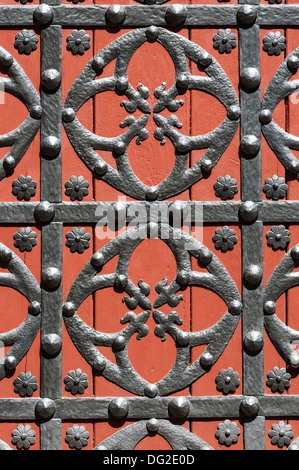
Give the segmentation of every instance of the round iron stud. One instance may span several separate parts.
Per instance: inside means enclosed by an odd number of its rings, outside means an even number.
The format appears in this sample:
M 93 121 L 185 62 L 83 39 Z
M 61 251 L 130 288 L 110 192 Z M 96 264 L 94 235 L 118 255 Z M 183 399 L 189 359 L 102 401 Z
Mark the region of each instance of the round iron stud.
M 17 359 L 12 355 L 10 355 L 5 358 L 4 363 L 5 367 L 9 370 L 14 370 L 16 368 L 17 364 Z
M 61 144 L 59 139 L 55 136 L 51 135 L 42 139 L 41 144 L 41 151 L 44 156 L 49 158 L 51 159 L 57 157 L 60 152 L 61 148 Z
M 265 302 L 264 306 L 264 310 L 265 314 L 270 315 L 274 314 L 276 311 L 276 305 L 274 301 L 268 300 L 270 301 Z
M 146 426 L 149 433 L 156 433 L 159 429 L 159 421 L 157 419 L 153 418 L 147 422 Z
M 36 316 L 40 314 L 41 310 L 41 306 L 39 302 L 38 301 L 34 301 L 30 303 L 28 307 L 28 313 L 34 316 Z
M 259 402 L 257 398 L 253 396 L 248 396 L 243 399 L 240 404 L 240 411 L 243 416 L 247 418 L 252 418 L 256 417 L 259 411 Z
M 15 168 L 16 164 L 15 158 L 10 155 L 7 155 L 3 160 L 3 165 L 6 171 L 11 171 Z
M 4 268 L 8 268 L 7 267 L 12 258 L 12 252 L 7 247 L 3 246 L 0 249 L 0 266 Z
M 96 269 L 101 268 L 104 264 L 104 257 L 102 253 L 98 252 L 94 253 L 91 258 L 91 263 Z
M 229 313 L 233 315 L 239 315 L 242 311 L 242 307 L 243 309 L 242 303 L 238 300 L 234 300 L 229 303 L 228 308 Z
M 47 398 L 43 398 L 38 401 L 35 408 L 35 412 L 38 418 L 45 419 L 49 419 L 53 417 L 55 413 L 56 409 L 56 407 L 55 402 L 51 399 Z
M 144 389 L 144 394 L 148 397 L 150 398 L 154 398 L 158 393 L 158 387 L 154 384 L 148 384 Z
M 119 352 L 125 349 L 126 343 L 126 338 L 122 335 L 120 335 L 116 337 L 113 342 L 113 349 L 115 352 Z
M 71 317 L 75 314 L 76 310 L 76 308 L 73 302 L 66 302 L 63 306 L 62 310 L 63 316 L 67 317 Z
M 150 26 L 146 31 L 145 33 L 148 41 L 150 42 L 154 42 L 158 39 L 159 33 L 159 29 L 155 26 Z
M 42 282 L 44 287 L 51 290 L 54 290 L 58 288 L 61 282 L 61 274 L 60 270 L 56 267 L 51 267 L 45 268 L 42 273 Z
M 128 401 L 124 398 L 115 398 L 109 403 L 108 410 L 110 415 L 114 418 L 125 418 L 127 415 L 129 410 L 129 406 Z
M 239 211 L 239 215 L 241 219 L 245 222 L 253 222 L 257 219 L 258 215 L 258 207 L 256 203 L 252 201 L 246 201 L 241 204 Z
M 258 353 L 262 350 L 264 343 L 263 335 L 258 331 L 254 330 L 252 330 L 245 335 L 244 340 L 244 345 L 247 351 L 253 354 L 257 354 Z
M 242 25 L 247 26 L 251 26 L 255 23 L 257 16 L 257 12 L 256 8 L 250 5 L 243 5 L 238 8 L 237 16 L 238 22 Z
M 76 117 L 76 114 L 73 108 L 64 108 L 62 112 L 62 118 L 65 123 L 69 123 L 74 121 Z
M 52 333 L 45 335 L 42 339 L 41 344 L 43 351 L 43 352 L 49 356 L 55 356 L 61 351 L 62 345 L 62 341 L 60 336 L 54 333 Z
M 259 118 L 261 123 L 263 124 L 267 124 L 271 122 L 272 120 L 272 112 L 268 109 L 263 109 L 260 113 Z
M 208 368 L 212 366 L 213 362 L 213 357 L 209 352 L 205 352 L 201 355 L 200 359 L 200 363 L 203 368 Z
M 104 358 L 98 357 L 97 357 L 92 364 L 95 370 L 101 373 L 103 372 L 106 366 L 106 362 Z
M 102 161 L 98 161 L 95 166 L 94 169 L 95 172 L 97 176 L 101 177 L 105 175 L 106 174 L 108 170 L 108 166 L 106 162 Z
M 55 209 L 53 205 L 47 201 L 43 201 L 37 205 L 34 212 L 36 220 L 41 223 L 45 223 L 50 222 L 53 218 L 55 214 Z
M 243 155 L 249 158 L 255 157 L 258 153 L 260 149 L 260 142 L 258 138 L 254 135 L 244 135 L 246 136 L 242 137 L 240 145 L 240 149 Z
M 165 16 L 166 20 L 167 23 L 173 25 L 177 26 L 182 24 L 185 22 L 187 15 L 187 11 L 185 7 L 183 5 L 175 4 L 167 8 Z
M 240 74 L 240 82 L 243 87 L 248 90 L 253 90 L 257 88 L 260 84 L 261 78 L 259 71 L 259 70 L 253 67 L 247 67 L 242 70 Z
M 258 287 L 260 284 L 262 280 L 263 274 L 263 272 L 260 266 L 253 264 L 247 267 L 244 271 L 244 280 L 247 285 L 251 287 Z
M 157 199 L 159 195 L 159 189 L 155 186 L 154 186 L 146 189 L 146 199 L 150 201 L 152 201 L 157 200 Z
M 109 23 L 115 25 L 120 25 L 124 21 L 126 16 L 126 12 L 124 7 L 120 5 L 112 5 L 107 8 L 105 16 L 106 18 L 107 23 Z
M 58 70 L 54 68 L 51 68 L 44 71 L 41 76 L 41 81 L 43 86 L 46 90 L 51 91 L 57 90 L 61 83 L 61 74 Z

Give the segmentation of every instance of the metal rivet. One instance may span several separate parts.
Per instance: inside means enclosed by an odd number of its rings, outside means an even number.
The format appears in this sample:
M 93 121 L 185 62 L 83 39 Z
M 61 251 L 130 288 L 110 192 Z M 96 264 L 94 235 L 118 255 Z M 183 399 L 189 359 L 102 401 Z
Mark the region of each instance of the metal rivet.
M 240 411 L 243 416 L 249 418 L 251 418 L 256 417 L 259 411 L 259 402 L 257 398 L 253 396 L 248 396 L 250 397 L 246 397 L 241 401 L 240 406 Z
M 203 368 L 210 368 L 213 363 L 213 357 L 209 352 L 205 352 L 201 355 L 200 359 L 200 363 Z
M 146 31 L 145 33 L 148 41 L 151 42 L 155 42 L 157 39 L 159 35 L 159 28 L 158 28 L 155 26 L 150 26 Z
M 61 282 L 61 271 L 56 267 L 46 267 L 42 272 L 42 280 L 43 286 L 49 289 L 57 289 L 59 286 Z
M 49 158 L 53 158 L 57 157 L 60 152 L 61 148 L 61 144 L 59 139 L 55 136 L 51 135 L 42 139 L 41 144 L 41 151 L 44 156 Z
M 184 202 L 178 200 L 170 204 L 169 211 L 169 216 L 171 224 L 177 227 L 177 224 L 182 224 L 186 217 L 187 217 L 188 209 L 187 204 Z
M 264 307 L 264 311 L 267 315 L 271 315 L 275 313 L 276 311 L 276 305 L 274 301 L 270 301 L 270 300 L 266 302 L 265 301 Z
M 299 259 L 299 244 L 295 245 L 291 250 L 291 256 L 294 261 L 298 261 Z
M 256 156 L 259 151 L 260 147 L 260 142 L 258 138 L 254 135 L 245 135 L 241 140 L 240 145 L 240 149 L 244 156 L 251 158 L 252 157 Z
M 231 105 L 227 110 L 227 117 L 231 120 L 235 120 L 239 119 L 240 115 L 241 115 L 241 111 L 239 106 L 237 105 Z
M 98 73 L 102 71 L 105 65 L 104 59 L 100 56 L 96 56 L 93 58 L 92 65 L 93 69 Z
M 62 118 L 65 123 L 69 123 L 74 121 L 76 117 L 76 114 L 73 108 L 64 108 L 62 112 Z
M 185 418 L 188 416 L 190 409 L 190 401 L 183 397 L 178 397 L 176 398 L 175 398 L 170 402 L 168 407 L 169 415 L 175 418 Z
M 6 268 L 11 260 L 12 258 L 12 252 L 7 247 L 3 246 L 0 249 L 0 265 L 2 268 Z
M 145 195 L 147 200 L 153 201 L 157 199 L 159 195 L 159 189 L 155 186 L 154 186 L 146 189 L 146 191 Z
M 122 335 L 120 335 L 116 337 L 113 342 L 113 350 L 117 352 L 124 350 L 126 345 L 126 338 Z
M 147 225 L 147 237 L 150 238 L 156 238 L 159 231 L 159 227 L 157 223 L 153 222 L 149 222 Z
M 108 166 L 106 162 L 102 161 L 98 161 L 95 166 L 94 169 L 95 174 L 101 177 L 105 175 L 106 174 L 108 170 Z
M 126 275 L 118 274 L 120 275 L 116 275 L 114 283 L 114 287 L 118 289 L 125 289 L 128 283 L 128 279 Z
M 252 287 L 256 287 L 260 285 L 263 276 L 263 272 L 260 266 L 253 264 L 247 267 L 244 271 L 244 275 L 243 276 L 245 283 Z
M 51 68 L 44 71 L 41 76 L 41 80 L 43 87 L 47 90 L 52 91 L 57 90 L 61 83 L 61 74 L 57 69 Z
M 243 87 L 249 90 L 252 90 L 257 88 L 260 84 L 261 78 L 260 73 L 258 69 L 253 67 L 248 67 L 243 69 L 240 73 L 240 82 Z
M 180 286 L 184 286 L 188 285 L 190 276 L 188 272 L 183 270 L 178 272 L 176 277 L 176 281 Z
M 148 384 L 144 389 L 144 394 L 148 397 L 150 398 L 154 398 L 158 393 L 158 387 L 154 384 Z
M 53 19 L 54 14 L 52 9 L 49 5 L 45 4 L 41 4 L 35 9 L 33 14 L 34 18 L 35 21 L 41 25 L 46 25 L 50 23 Z
M 94 369 L 101 373 L 103 372 L 106 366 L 106 362 L 105 359 L 101 358 L 102 357 L 98 357 L 94 360 L 93 365 Z
M 60 336 L 54 333 L 51 333 L 44 336 L 41 341 L 41 345 L 44 352 L 45 353 L 50 356 L 54 356 L 58 354 L 60 351 L 62 347 L 62 341 Z
M 146 423 L 146 425 L 147 429 L 149 433 L 156 433 L 159 429 L 159 421 L 157 419 L 153 418 Z
M 107 8 L 105 16 L 106 16 L 106 21 L 109 23 L 116 25 L 121 24 L 124 20 L 126 16 L 125 8 L 123 6 L 117 5 L 111 5 L 111 6 Z
M 174 25 L 179 25 L 183 24 L 186 19 L 187 15 L 187 11 L 185 7 L 183 5 L 175 4 L 177 5 L 172 5 L 168 7 L 166 11 L 165 16 L 167 23 Z
M 98 269 L 98 268 L 102 268 L 102 267 L 104 264 L 104 257 L 102 253 L 98 252 L 94 254 L 93 254 L 91 258 L 91 263 L 94 267 Z
M 257 17 L 257 9 L 250 5 L 242 5 L 238 10 L 237 14 L 237 18 L 240 23 L 247 26 L 250 26 L 254 24 Z
M 177 152 L 181 153 L 185 153 L 189 152 L 190 148 L 190 146 L 189 139 L 186 137 L 180 137 L 176 143 L 175 144 L 175 148 Z
M 55 402 L 51 399 L 47 398 L 43 398 L 43 399 L 38 400 L 37 405 L 36 403 L 35 411 L 38 418 L 47 419 L 52 418 L 55 413 L 56 409 L 56 407 Z
M 207 52 L 203 52 L 198 58 L 198 60 L 197 65 L 202 67 L 206 67 L 210 65 L 212 62 L 212 56 L 208 53 Z
M 5 358 L 4 363 L 5 367 L 9 370 L 13 370 L 15 369 L 17 364 L 17 360 L 14 356 L 10 355 Z
M 299 354 L 295 351 L 293 352 L 292 353 L 290 359 L 290 363 L 291 367 L 296 368 L 298 368 L 299 366 Z
M 258 213 L 258 207 L 256 203 L 252 201 L 245 201 L 245 202 L 241 204 L 239 211 L 239 215 L 242 220 L 246 222 L 253 222 L 257 219 Z
M 62 312 L 65 317 L 71 317 L 75 314 L 76 310 L 76 308 L 73 302 L 67 302 L 63 305 Z
M 124 418 L 127 416 L 129 409 L 129 405 L 127 400 L 123 398 L 114 398 L 109 404 L 108 409 L 111 416 L 115 418 Z
M 299 168 L 299 162 L 296 158 L 292 158 L 292 160 L 288 161 L 286 165 L 286 168 L 292 175 L 297 176 L 298 176 Z
M 34 119 L 40 119 L 43 111 L 41 106 L 39 105 L 35 105 L 30 108 L 30 116 Z
M 263 109 L 260 113 L 259 118 L 261 123 L 263 124 L 267 124 L 271 122 L 272 118 L 272 112 L 268 109 Z
M 37 316 L 41 311 L 41 306 L 39 302 L 38 301 L 34 301 L 30 303 L 28 307 L 28 313 L 32 315 Z
M 251 353 L 257 354 L 258 353 L 262 350 L 264 342 L 263 336 L 259 331 L 253 330 L 252 330 L 245 335 L 244 340 L 244 345 L 247 350 Z
M 14 169 L 16 165 L 16 162 L 13 156 L 7 155 L 3 160 L 3 165 L 6 170 L 10 171 Z
M 0 60 L 3 66 L 5 67 L 9 67 L 13 64 L 13 60 L 14 60 L 12 55 L 5 51 L 3 51 L 0 56 Z
M 55 209 L 53 205 L 47 201 L 43 201 L 37 205 L 34 212 L 36 218 L 38 222 L 44 223 L 48 222 L 52 220 L 55 214 Z
M 229 303 L 228 308 L 229 313 L 233 315 L 239 315 L 242 311 L 242 307 L 243 309 L 242 303 L 238 300 L 234 300 Z
M 115 83 L 115 87 L 117 91 L 123 92 L 127 90 L 129 85 L 128 79 L 125 77 L 118 77 Z
M 187 332 L 181 331 L 177 333 L 175 339 L 176 339 L 176 343 L 180 346 L 187 346 L 190 342 L 190 334 Z
M 198 264 L 208 265 L 212 260 L 213 256 L 212 252 L 208 249 L 209 248 L 204 247 L 199 251 L 198 258 Z
M 184 90 L 188 88 L 189 82 L 189 77 L 185 74 L 179 74 L 176 79 L 176 86 L 180 89 L 184 89 Z
M 291 54 L 287 59 L 287 66 L 292 70 L 296 70 L 299 66 L 299 57 L 296 55 L 295 54 Z
M 115 142 L 113 146 L 113 151 L 117 156 L 122 155 L 124 154 L 126 150 L 126 146 L 125 143 L 120 140 L 119 140 Z

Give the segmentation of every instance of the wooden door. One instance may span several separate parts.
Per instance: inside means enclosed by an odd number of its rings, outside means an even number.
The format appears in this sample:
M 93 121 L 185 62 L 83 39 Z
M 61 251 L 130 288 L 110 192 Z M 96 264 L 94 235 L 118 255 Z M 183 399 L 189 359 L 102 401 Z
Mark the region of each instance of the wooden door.
M 2 305 L 0 328 L 0 448 L 20 450 L 161 450 L 279 450 L 299 448 L 298 410 L 299 324 L 298 318 L 299 200 L 298 124 L 299 6 L 290 0 L 239 0 L 125 0 L 105 2 L 98 0 L 0 0 L 0 189 L 0 286 Z

